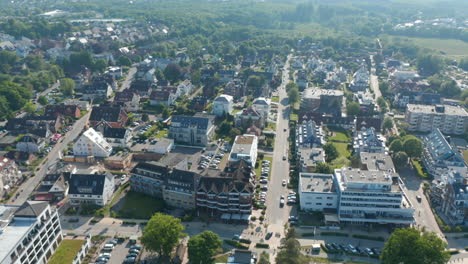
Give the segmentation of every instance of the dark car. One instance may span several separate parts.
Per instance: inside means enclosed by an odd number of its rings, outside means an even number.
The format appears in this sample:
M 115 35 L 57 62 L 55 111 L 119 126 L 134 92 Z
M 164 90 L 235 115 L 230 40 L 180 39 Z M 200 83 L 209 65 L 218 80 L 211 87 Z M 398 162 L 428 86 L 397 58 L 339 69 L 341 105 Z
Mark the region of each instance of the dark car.
M 268 232 L 266 235 L 265 239 L 268 240 L 272 237 L 273 233 L 274 232 Z

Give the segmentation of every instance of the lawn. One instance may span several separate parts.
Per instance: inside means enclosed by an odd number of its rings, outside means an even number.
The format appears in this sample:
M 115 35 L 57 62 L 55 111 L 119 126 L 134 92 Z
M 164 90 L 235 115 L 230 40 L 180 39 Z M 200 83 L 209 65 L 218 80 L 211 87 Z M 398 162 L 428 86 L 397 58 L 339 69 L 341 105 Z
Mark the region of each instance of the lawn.
M 276 123 L 274 122 L 268 122 L 267 128 L 272 129 L 270 130 L 276 131 Z
M 413 160 L 412 162 L 413 166 L 416 170 L 417 176 L 423 179 L 427 179 L 428 178 L 428 174 L 424 171 L 422 164 L 418 161 L 417 160 Z
M 257 179 L 259 179 L 261 175 L 262 163 L 261 165 L 262 160 L 258 159 L 257 160 L 257 161 L 259 165 L 255 170 L 255 172 Z M 267 157 L 265 156 L 263 160 L 267 160 L 270 161 L 270 172 L 268 176 L 268 178 L 270 178 L 273 165 L 272 158 L 273 157 Z
M 343 157 L 348 158 L 350 155 L 350 153 L 347 148 L 348 143 L 342 143 L 332 142 L 332 143 L 336 148 L 339 153 L 340 157 Z
M 215 257 L 214 262 L 217 263 L 227 263 L 228 259 L 230 253 L 225 253 L 227 254 L 217 255 L 219 256 Z
M 457 59 L 468 56 L 468 43 L 464 42 L 460 40 L 450 39 L 421 38 L 415 38 L 390 36 L 390 40 L 397 41 L 398 38 L 403 42 L 411 42 L 422 48 L 427 48 L 435 50 L 448 57 L 452 58 Z
M 116 215 L 120 218 L 146 219 L 149 219 L 154 213 L 159 212 L 164 208 L 164 204 L 163 200 L 144 194 L 131 191 L 126 194 L 123 203 Z
M 468 163 L 468 150 L 464 150 L 466 151 L 463 151 L 463 156 L 466 163 Z
M 72 263 L 73 259 L 75 258 L 85 241 L 84 240 L 80 240 L 74 239 L 75 240 L 70 240 L 64 239 L 60 244 L 56 251 L 52 256 L 48 262 L 50 264 Z
M 294 113 L 291 113 L 290 116 L 290 120 L 294 121 L 298 121 L 298 115 Z
M 155 138 L 160 138 L 167 137 L 168 133 L 168 130 L 164 129 L 166 130 L 159 130 L 157 134 L 156 133 Z
M 347 132 L 345 129 L 337 127 L 330 126 L 329 125 L 328 130 L 335 135 L 332 136 L 328 138 L 331 140 L 346 141 L 350 141 L 350 139 L 347 134 Z
M 278 103 L 279 101 L 279 97 L 277 96 L 272 96 L 271 100 L 273 101 L 271 102 L 275 102 Z

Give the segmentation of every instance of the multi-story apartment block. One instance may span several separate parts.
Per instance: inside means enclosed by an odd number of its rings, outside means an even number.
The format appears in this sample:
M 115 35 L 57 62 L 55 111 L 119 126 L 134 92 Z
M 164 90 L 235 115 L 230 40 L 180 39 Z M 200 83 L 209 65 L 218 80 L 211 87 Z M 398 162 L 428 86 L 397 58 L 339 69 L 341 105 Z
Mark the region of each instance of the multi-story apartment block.
M 259 97 L 255 99 L 254 98 L 252 105 L 256 110 L 258 112 L 262 115 L 264 120 L 267 121 L 268 119 L 271 106 L 271 100 L 264 97 Z
M 466 110 L 460 107 L 448 105 L 420 105 L 408 104 L 407 106 L 405 119 L 409 124 L 409 130 L 417 132 L 431 132 L 438 128 L 442 133 L 447 134 L 460 135 L 464 134 L 468 126 L 468 114 Z
M 163 198 L 166 204 L 173 207 L 191 210 L 195 209 L 196 204 L 195 199 L 195 188 L 199 178 L 200 177 L 197 173 L 185 170 L 173 169 L 167 176 L 163 189 Z
M 344 223 L 369 224 L 392 224 L 398 226 L 407 226 L 414 223 L 414 209 L 410 201 L 407 197 L 400 183 L 398 174 L 392 172 L 376 171 L 368 171 L 357 169 L 347 168 L 335 169 L 335 175 L 338 186 L 337 187 L 339 197 L 338 212 L 339 222 Z
M 327 113 L 337 112 L 337 111 L 341 113 L 341 109 L 344 93 L 340 90 L 331 90 L 315 88 L 308 88 L 303 91 L 301 105 L 301 109 L 304 111 L 320 112 Z
M 447 173 L 451 170 L 456 171 L 465 176 L 467 172 L 467 168 L 464 162 L 464 160 L 460 153 L 456 152 L 448 142 L 444 136 L 437 127 L 433 132 L 428 135 L 423 137 L 423 141 L 425 145 L 422 161 L 427 171 L 432 175 L 439 178 Z
M 170 169 L 164 165 L 156 162 L 143 162 L 145 163 L 140 163 L 132 169 L 130 180 L 131 189 L 135 191 L 144 193 L 153 196 L 158 197 L 162 197 L 165 181 L 170 173 Z
M 177 142 L 186 143 L 192 145 L 206 146 L 214 132 L 215 129 L 213 116 L 173 116 L 172 119 L 169 131 L 168 136 L 173 139 Z
M 442 213 L 446 216 L 446 218 L 451 225 L 468 225 L 468 178 L 465 178 L 460 181 L 457 181 L 447 184 L 446 187 L 444 199 L 442 199 L 441 209 Z
M 57 211 L 49 206 L 48 202 L 34 201 L 28 201 L 19 207 L 0 205 L 1 219 L 1 226 L 2 232 L 0 235 L 0 263 L 5 264 L 30 264 L 34 263 L 41 264 L 46 264 L 49 258 L 57 248 L 63 237 L 58 214 Z
M 336 210 L 338 206 L 338 202 L 339 198 L 337 190 L 337 185 L 336 180 L 334 176 L 330 174 L 310 173 L 300 173 L 299 180 L 299 189 L 300 205 L 302 210 L 311 211 L 322 211 L 326 209 L 332 209 Z
M 254 135 L 244 135 L 242 136 L 236 136 L 233 146 L 230 153 L 228 161 L 232 163 L 238 162 L 239 160 L 243 160 L 251 166 L 255 166 L 255 163 L 257 159 L 258 137 Z
M 354 142 L 353 147 L 356 155 L 358 155 L 362 152 L 377 153 L 384 153 L 386 150 L 385 143 L 385 139 L 382 135 L 377 133 L 373 127 L 369 127 L 371 128 L 361 130 L 361 131 L 357 132 L 354 138 Z
M 93 128 L 90 128 L 82 134 L 74 144 L 73 147 L 74 155 L 79 156 L 109 157 L 112 154 L 112 147 L 104 138 L 100 133 L 96 132 Z
M 70 203 L 75 205 L 83 203 L 90 203 L 102 206 L 106 205 L 110 200 L 113 194 L 115 187 L 115 183 L 113 174 L 107 172 L 102 174 L 71 174 L 69 182 L 69 189 L 68 196 L 69 194 Z
M 316 146 L 320 146 L 324 143 L 323 136 L 323 132 L 320 126 L 319 126 L 312 120 L 303 120 L 302 124 L 298 125 L 296 129 L 296 148 L 312 148 Z

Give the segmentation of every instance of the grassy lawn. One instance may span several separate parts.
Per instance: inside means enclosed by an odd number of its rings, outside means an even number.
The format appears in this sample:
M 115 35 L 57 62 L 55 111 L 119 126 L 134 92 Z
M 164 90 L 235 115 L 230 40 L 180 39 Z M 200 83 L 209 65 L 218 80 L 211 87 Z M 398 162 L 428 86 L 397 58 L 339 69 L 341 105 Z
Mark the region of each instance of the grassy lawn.
M 123 205 L 117 213 L 118 217 L 121 218 L 146 219 L 149 219 L 153 214 L 160 211 L 164 208 L 164 204 L 163 200 L 144 194 L 131 191 L 126 194 L 123 203 Z
M 273 101 L 271 102 L 275 102 L 278 103 L 279 101 L 279 97 L 277 96 L 272 96 L 271 100 Z
M 463 151 L 463 156 L 466 163 L 468 163 L 468 150 L 464 150 L 466 151 Z
M 421 38 L 417 38 L 401 37 L 391 36 L 390 39 L 396 42 L 398 38 L 403 43 L 407 42 L 411 42 L 422 48 L 428 48 L 437 51 L 446 56 L 451 58 L 458 59 L 468 56 L 468 43 L 464 42 L 460 40 L 450 39 Z
M 347 148 L 347 143 L 342 143 L 332 142 L 332 143 L 336 148 L 339 153 L 340 156 L 348 158 L 350 155 L 350 153 Z
M 73 259 L 75 258 L 85 241 L 83 240 L 63 240 L 60 244 L 55 253 L 53 254 L 48 263 L 51 264 L 72 263 Z
M 329 126 L 328 129 L 328 130 L 334 134 L 334 135 L 328 138 L 331 140 L 346 141 L 350 141 L 350 139 L 347 134 L 347 132 L 346 130 L 342 128 Z
M 167 137 L 168 133 L 168 130 L 159 130 L 157 134 L 156 133 L 155 138 L 160 138 Z
M 427 173 L 424 170 L 422 165 L 419 161 L 413 160 L 412 163 L 414 167 L 416 170 L 417 176 L 423 179 L 427 179 L 429 177 Z
M 290 116 L 290 120 L 294 121 L 298 121 L 298 115 L 294 113 L 291 113 Z
M 217 263 L 227 263 L 228 257 L 229 257 L 229 253 L 225 253 L 227 254 L 218 255 L 217 258 L 216 256 L 214 262 Z
M 268 124 L 267 128 L 272 129 L 270 130 L 276 131 L 276 123 L 272 122 L 268 122 Z
M 258 159 L 257 158 L 257 163 L 258 161 L 259 165 L 255 170 L 256 175 L 257 179 L 259 179 L 261 175 L 262 163 L 261 165 L 262 160 Z M 272 158 L 273 157 L 269 157 L 265 156 L 263 160 L 267 160 L 270 161 L 270 172 L 268 176 L 268 178 L 270 178 L 273 165 Z

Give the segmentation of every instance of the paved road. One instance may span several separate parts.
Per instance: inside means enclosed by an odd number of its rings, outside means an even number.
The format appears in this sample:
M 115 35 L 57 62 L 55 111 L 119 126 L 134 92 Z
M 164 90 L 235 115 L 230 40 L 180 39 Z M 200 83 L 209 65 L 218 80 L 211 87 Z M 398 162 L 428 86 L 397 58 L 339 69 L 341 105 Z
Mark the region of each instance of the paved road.
M 122 83 L 119 89 L 119 91 L 125 90 L 126 89 L 130 87 L 132 81 L 137 70 L 136 66 L 134 66 L 130 68 L 127 74 L 125 79 Z
M 10 199 L 8 204 L 15 205 L 20 205 L 26 201 L 39 183 L 42 180 L 46 173 L 48 173 L 49 169 L 53 167 L 61 157 L 61 153 L 67 146 L 69 142 L 73 142 L 74 139 L 80 134 L 88 120 L 91 112 L 89 112 L 80 119 L 75 122 L 71 130 L 64 136 L 62 141 L 58 142 L 39 166 L 38 165 L 39 170 L 35 172 L 35 176 L 28 178 L 28 180 L 21 185 L 18 191 L 20 195 L 15 199 Z

